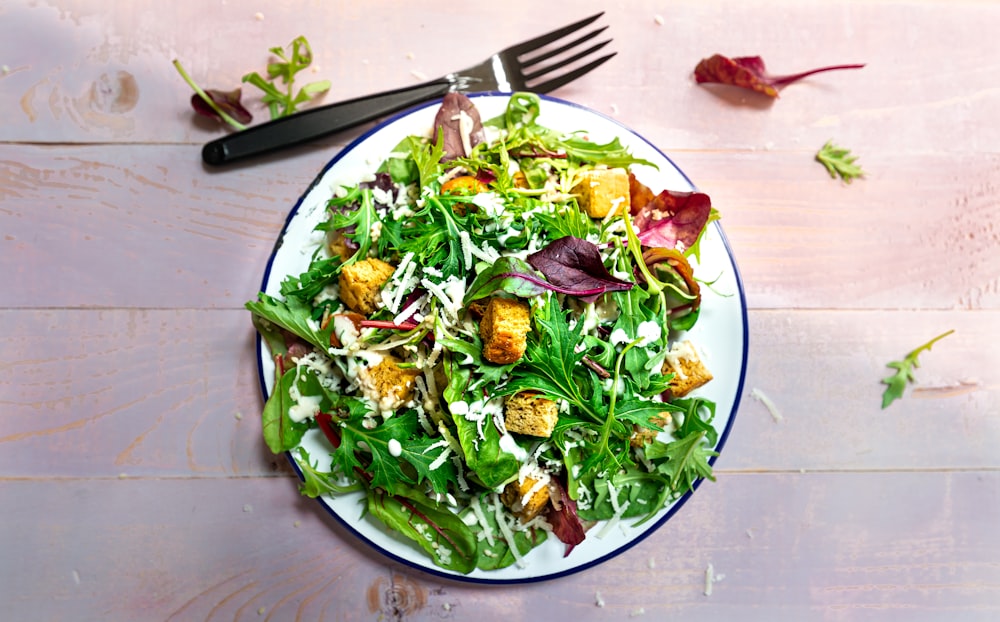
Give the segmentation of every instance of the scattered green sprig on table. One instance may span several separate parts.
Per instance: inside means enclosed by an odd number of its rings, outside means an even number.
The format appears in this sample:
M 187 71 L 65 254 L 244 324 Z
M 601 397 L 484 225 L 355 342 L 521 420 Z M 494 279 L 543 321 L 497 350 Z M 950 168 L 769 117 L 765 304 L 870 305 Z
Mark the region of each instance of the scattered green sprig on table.
M 268 50 L 280 60 L 267 64 L 267 80 L 257 72 L 252 72 L 243 76 L 242 80 L 255 86 L 265 93 L 261 100 L 268 105 L 272 119 L 290 115 L 297 111 L 297 106 L 306 102 L 318 94 L 329 90 L 331 84 L 329 80 L 316 81 L 306 84 L 296 93 L 293 88 L 295 75 L 311 65 L 313 57 L 311 47 L 304 36 L 299 36 L 292 41 L 286 50 L 280 47 L 274 47 Z M 281 90 L 274 82 L 280 77 L 285 89 Z
M 897 370 L 895 374 L 882 380 L 882 383 L 888 385 L 883 394 L 882 409 L 887 408 L 893 401 L 902 397 L 907 383 L 916 381 L 912 369 L 919 367 L 918 356 L 923 351 L 929 351 L 936 342 L 953 333 L 953 329 L 935 337 L 907 354 L 901 361 L 890 361 L 886 366 Z
M 815 159 L 826 168 L 831 177 L 835 179 L 839 176 L 844 182 L 849 183 L 854 179 L 863 177 L 865 173 L 859 165 L 855 164 L 858 157 L 852 155 L 849 149 L 836 146 L 830 140 L 817 152 Z
M 272 119 L 291 115 L 297 111 L 299 105 L 330 89 L 331 85 L 329 80 L 310 82 L 295 92 L 294 81 L 297 74 L 311 65 L 313 57 L 311 47 L 304 36 L 299 36 L 292 41 L 287 48 L 275 47 L 268 49 L 278 60 L 267 65 L 267 78 L 255 71 L 242 76 L 243 82 L 252 84 L 264 93 L 261 99 L 268 107 Z M 196 111 L 225 122 L 238 131 L 245 130 L 252 117 L 242 104 L 240 90 L 225 92 L 212 89 L 202 89 L 186 71 L 178 60 L 173 60 L 174 67 L 196 94 L 192 99 L 192 105 Z M 280 77 L 282 87 L 275 84 Z

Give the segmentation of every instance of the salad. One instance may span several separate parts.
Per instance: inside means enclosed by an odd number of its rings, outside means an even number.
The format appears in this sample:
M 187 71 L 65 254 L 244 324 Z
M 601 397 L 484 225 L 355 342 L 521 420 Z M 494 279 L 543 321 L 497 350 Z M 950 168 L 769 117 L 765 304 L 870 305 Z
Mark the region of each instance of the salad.
M 713 377 L 684 333 L 698 322 L 702 292 L 688 259 L 699 255 L 702 232 L 718 216 L 705 194 L 649 190 L 632 172 L 654 164 L 633 156 L 617 139 L 599 145 L 584 132 L 560 133 L 538 124 L 542 101 L 528 92 L 511 95 L 504 114 L 483 121 L 471 99 L 455 92 L 446 96 L 428 135 L 407 137 L 360 179 L 338 186 L 316 229 L 320 239 L 306 271 L 283 279 L 278 297 L 262 293 L 246 305 L 274 363 L 275 382 L 262 412 L 263 437 L 271 452 L 290 454 L 302 473 L 301 493 L 313 497 L 363 493 L 365 511 L 421 549 L 435 566 L 462 574 L 530 563 L 530 551 L 552 537 L 564 544 L 565 556 L 587 538 L 600 537 L 623 520 L 642 525 L 704 478 L 712 479 L 715 404 L 696 391 Z M 304 437 L 319 437 L 323 452 L 305 449 Z

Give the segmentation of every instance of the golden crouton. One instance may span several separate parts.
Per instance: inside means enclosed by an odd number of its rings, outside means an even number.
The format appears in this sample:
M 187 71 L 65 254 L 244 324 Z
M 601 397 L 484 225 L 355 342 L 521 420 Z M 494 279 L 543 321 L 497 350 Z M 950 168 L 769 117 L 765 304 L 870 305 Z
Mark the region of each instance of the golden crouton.
M 530 329 L 530 310 L 528 304 L 519 300 L 495 297 L 491 299 L 484 311 L 479 330 L 483 343 L 483 358 L 497 364 L 508 364 L 519 360 L 524 354 L 526 347 L 526 337 Z
M 531 494 L 526 504 L 522 503 L 523 497 L 529 493 L 539 480 L 526 476 L 521 484 L 515 481 L 508 484 L 501 495 L 501 501 L 524 523 L 528 522 L 540 513 L 548 503 L 550 496 L 547 484 L 542 486 Z
M 669 384 L 672 397 L 683 397 L 691 391 L 700 387 L 714 378 L 701 361 L 691 341 L 684 341 L 680 343 L 674 343 L 667 355 L 662 370 L 662 374 L 673 373 L 674 377 Z
M 378 295 L 384 283 L 388 280 L 395 270 L 393 266 L 376 258 L 369 258 L 343 267 L 339 278 L 340 298 L 349 308 L 361 314 L 368 315 L 376 311 Z
M 409 401 L 413 398 L 415 380 L 422 372 L 417 368 L 400 368 L 398 359 L 390 355 L 386 355 L 380 363 L 373 367 L 359 370 L 358 375 L 360 386 L 365 396 L 376 402 L 380 410 L 385 411 L 395 410 Z
M 571 190 L 577 197 L 580 208 L 592 218 L 603 218 L 607 216 L 614 210 L 618 213 L 623 213 L 628 211 L 630 207 L 630 193 L 628 172 L 621 167 L 611 169 L 595 169 L 584 172 L 580 182 Z
M 558 420 L 558 408 L 556 403 L 549 399 L 538 397 L 537 393 L 526 391 L 522 391 L 506 398 L 504 406 L 505 418 L 505 428 L 510 432 L 540 437 L 550 437 Z

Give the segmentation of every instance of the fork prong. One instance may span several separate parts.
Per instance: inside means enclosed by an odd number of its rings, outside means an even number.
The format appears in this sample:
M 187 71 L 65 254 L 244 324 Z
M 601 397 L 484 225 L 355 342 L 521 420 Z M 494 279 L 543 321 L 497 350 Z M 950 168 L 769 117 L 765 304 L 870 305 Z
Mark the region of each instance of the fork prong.
M 544 66 L 533 72 L 524 72 L 523 77 L 524 81 L 529 81 L 570 65 L 591 55 L 606 46 L 611 41 L 610 39 L 598 43 L 570 57 L 559 60 L 547 66 Z
M 521 64 L 522 68 L 526 68 L 573 49 L 594 38 L 609 27 L 605 26 L 588 33 L 558 48 L 546 51 L 526 59 L 519 59 Z
M 612 53 L 599 58 L 592 62 L 578 68 L 572 71 L 537 85 L 529 86 L 529 90 L 539 93 L 548 93 L 586 74 L 595 69 L 617 54 Z
M 601 17 L 604 13 L 603 11 L 594 15 L 535 38 L 506 48 L 503 52 L 518 55 L 523 54 L 547 45 L 592 23 Z

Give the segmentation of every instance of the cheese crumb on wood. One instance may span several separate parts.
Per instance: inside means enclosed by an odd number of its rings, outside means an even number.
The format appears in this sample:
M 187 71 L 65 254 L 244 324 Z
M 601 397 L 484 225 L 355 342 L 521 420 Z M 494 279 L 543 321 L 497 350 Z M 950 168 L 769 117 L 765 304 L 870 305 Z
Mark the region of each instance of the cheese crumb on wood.
M 772 400 L 758 388 L 753 388 L 750 395 L 765 406 L 775 423 L 782 421 L 783 417 Z

